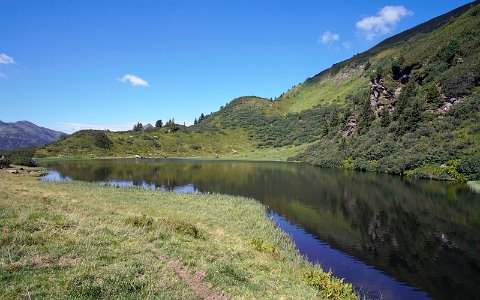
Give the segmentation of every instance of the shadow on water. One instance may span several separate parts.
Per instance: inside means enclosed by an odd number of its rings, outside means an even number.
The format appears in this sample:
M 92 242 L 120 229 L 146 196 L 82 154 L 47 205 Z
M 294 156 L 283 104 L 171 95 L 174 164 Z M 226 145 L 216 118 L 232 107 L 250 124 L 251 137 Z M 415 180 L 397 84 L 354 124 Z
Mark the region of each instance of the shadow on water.
M 370 298 L 397 299 L 475 299 L 480 293 L 480 197 L 463 184 L 426 181 L 410 181 L 394 176 L 323 169 L 303 164 L 262 162 L 169 160 L 97 160 L 48 162 L 43 165 L 54 170 L 44 180 L 66 180 L 100 181 L 119 186 L 137 186 L 147 188 L 160 188 L 167 191 L 220 193 L 253 197 L 269 207 L 270 215 L 281 228 L 290 234 L 301 252 L 312 261 L 319 262 L 326 269 L 331 269 L 335 275 L 345 278 Z

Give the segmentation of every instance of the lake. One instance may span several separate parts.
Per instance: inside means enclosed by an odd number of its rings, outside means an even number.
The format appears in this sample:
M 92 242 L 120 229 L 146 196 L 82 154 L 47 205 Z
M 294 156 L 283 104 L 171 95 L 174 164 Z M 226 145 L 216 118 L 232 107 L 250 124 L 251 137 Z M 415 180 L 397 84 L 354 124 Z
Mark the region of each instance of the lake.
M 110 159 L 106 160 L 77 160 L 42 162 L 50 171 L 43 181 L 79 180 L 93 182 L 102 182 L 121 187 L 157 188 L 168 191 L 199 193 L 219 193 L 252 197 L 268 206 L 268 214 L 278 226 L 291 235 L 300 252 L 313 262 L 318 262 L 326 270 L 331 269 L 336 276 L 341 277 L 352 283 L 359 292 L 371 299 L 476 299 L 480 293 L 480 195 L 472 192 L 466 184 L 404 179 L 398 176 L 326 169 L 297 163 L 152 159 Z

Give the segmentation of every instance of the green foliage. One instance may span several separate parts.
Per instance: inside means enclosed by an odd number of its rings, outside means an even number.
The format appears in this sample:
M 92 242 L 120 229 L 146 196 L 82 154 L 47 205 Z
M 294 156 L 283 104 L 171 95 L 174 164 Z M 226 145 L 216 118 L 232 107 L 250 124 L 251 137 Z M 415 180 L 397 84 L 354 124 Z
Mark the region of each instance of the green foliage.
M 111 148 L 113 144 L 111 140 L 108 137 L 105 132 L 101 131 L 93 131 L 92 134 L 94 142 L 94 145 L 98 147 L 103 149 L 107 149 Z
M 457 166 L 457 170 L 462 173 L 469 174 L 480 174 L 480 153 L 476 153 L 475 155 L 464 158 L 461 162 L 459 162 Z
M 32 167 L 36 166 L 36 164 L 33 160 L 33 156 L 35 155 L 36 148 L 31 147 L 33 148 L 18 148 L 20 149 L 2 151 L 0 155 L 4 155 L 4 165 L 8 164 L 12 164 L 24 166 Z
M 455 39 L 451 39 L 445 47 L 442 52 L 442 59 L 447 63 L 451 64 L 453 61 L 456 55 L 459 53 L 460 49 L 460 45 L 459 41 Z
M 194 238 L 203 238 L 204 236 L 202 232 L 198 227 L 193 224 L 189 222 L 177 219 L 164 219 L 160 221 L 159 222 L 159 223 L 168 227 L 179 233 L 190 236 Z
M 1 159 L 0 162 L 0 169 L 7 168 L 10 166 L 10 162 L 6 159 Z
M 126 224 L 128 224 L 132 225 L 136 227 L 141 227 L 143 228 L 152 226 L 154 222 L 153 218 L 144 214 L 140 215 L 142 216 L 131 216 L 126 219 Z
M 272 245 L 267 243 L 261 239 L 256 238 L 251 240 L 250 243 L 254 248 L 256 250 L 261 252 L 270 253 L 270 254 L 275 253 L 276 249 L 275 246 Z
M 365 133 L 368 129 L 375 118 L 374 112 L 372 111 L 371 106 L 370 100 L 371 99 L 367 98 L 363 101 L 363 103 L 360 114 L 359 125 L 359 132 L 361 133 Z
M 389 126 L 391 122 L 391 118 L 390 113 L 387 108 L 382 108 L 384 109 L 380 110 L 379 115 L 380 119 L 380 123 L 382 127 L 387 127 Z
M 290 145 L 299 145 L 312 142 L 318 137 L 323 135 L 332 128 L 336 128 L 347 113 L 347 110 L 336 105 L 319 106 L 297 113 L 290 113 L 285 116 L 267 115 L 254 107 L 245 105 L 239 106 L 228 105 L 225 109 L 221 110 L 218 114 L 220 118 L 220 125 L 224 128 L 244 128 L 252 131 L 252 139 L 259 140 L 258 147 L 273 147 L 275 148 Z
M 191 143 L 191 148 L 194 150 L 200 150 L 202 148 L 201 145 L 197 144 L 198 143 L 193 143 L 192 145 Z
M 403 57 L 394 57 L 392 60 L 391 70 L 392 72 L 392 77 L 395 79 L 397 79 L 401 77 L 402 69 L 404 61 Z
M 143 124 L 139 122 L 133 126 L 133 131 L 142 131 L 143 129 Z
M 420 179 L 430 179 L 441 180 L 460 181 L 464 182 L 467 181 L 467 176 L 458 172 L 454 166 L 446 165 L 437 166 L 439 165 L 427 165 L 421 167 L 406 171 L 405 176 Z
M 336 300 L 353 300 L 359 299 L 354 290 L 352 284 L 345 284 L 343 279 L 336 279 L 332 280 L 333 278 L 331 271 L 325 272 L 319 269 L 308 269 L 303 272 L 303 277 L 306 283 L 318 289 L 322 298 Z
M 427 89 L 426 92 L 425 98 L 427 103 L 432 105 L 435 108 L 440 106 L 444 101 L 441 97 L 440 93 L 436 85 L 434 84 L 430 84 Z
M 410 105 L 411 105 L 412 100 L 416 95 L 416 85 L 413 81 L 409 81 L 396 101 L 395 108 L 394 119 L 398 119 L 403 113 L 406 108 Z
M 440 78 L 443 93 L 449 97 L 461 97 L 469 94 L 474 87 L 479 85 L 480 81 L 480 59 L 480 54 L 474 60 L 463 63 L 452 67 L 443 73 Z
M 162 128 L 163 126 L 163 122 L 160 118 L 160 120 L 157 120 L 155 124 L 155 127 L 158 128 Z
M 454 104 L 448 114 L 441 117 L 424 118 L 415 107 L 423 104 L 416 97 L 410 98 L 421 103 L 407 103 L 402 114 L 387 127 L 382 126 L 381 122 L 374 122 L 364 134 L 353 134 L 350 138 L 346 139 L 333 135 L 323 137 L 316 143 L 309 147 L 302 153 L 297 155 L 292 159 L 326 167 L 352 167 L 357 170 L 373 171 L 397 174 L 407 174 L 412 177 L 463 181 L 467 179 L 473 180 L 480 176 L 476 167 L 478 154 L 480 151 L 478 142 L 480 134 L 470 128 L 474 128 L 480 121 L 480 97 L 476 94 L 472 94 L 463 101 Z M 448 161 L 464 157 L 457 165 L 453 164 L 443 168 L 438 167 Z M 467 129 L 473 132 L 466 135 L 457 132 L 466 132 Z M 437 167 L 421 169 L 429 164 Z
M 398 123 L 397 132 L 400 134 L 410 131 L 414 131 L 418 128 L 418 124 L 422 121 L 422 113 L 424 109 L 424 105 L 422 100 L 417 98 L 406 98 L 404 105 L 403 113 L 399 115 L 398 119 Z

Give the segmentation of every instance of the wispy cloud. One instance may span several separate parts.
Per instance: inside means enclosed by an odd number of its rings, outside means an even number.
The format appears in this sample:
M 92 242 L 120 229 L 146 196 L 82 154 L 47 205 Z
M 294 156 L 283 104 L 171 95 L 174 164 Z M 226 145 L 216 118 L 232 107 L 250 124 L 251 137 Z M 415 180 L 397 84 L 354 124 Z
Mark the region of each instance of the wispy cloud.
M 346 49 L 350 49 L 352 45 L 352 43 L 347 41 L 346 41 L 342 43 L 343 47 Z
M 336 33 L 333 33 L 329 31 L 325 31 L 319 38 L 318 41 L 323 44 L 329 44 L 340 40 L 340 35 Z
M 0 64 L 6 64 L 4 65 L 14 64 L 15 62 L 13 58 L 3 53 L 0 53 Z
M 132 122 L 115 124 L 95 124 L 79 123 L 61 122 L 54 128 L 57 130 L 68 133 L 72 133 L 80 130 L 89 129 L 101 130 L 122 131 L 131 130 L 136 123 Z
M 69 134 L 80 130 L 91 129 L 98 130 L 125 131 L 132 130 L 134 125 L 138 122 L 130 122 L 111 124 L 90 124 L 86 123 L 64 122 L 60 122 L 55 125 L 57 126 L 51 126 L 56 130 L 64 132 Z M 188 126 L 193 125 L 194 122 L 191 120 L 175 120 L 175 123 Z M 156 121 L 152 120 L 148 121 L 141 121 L 142 125 L 150 124 L 155 125 Z M 163 119 L 164 123 L 168 120 L 167 119 Z
M 2 73 L 0 73 L 0 79 L 6 78 L 6 75 Z
M 363 33 L 368 40 L 371 40 L 378 36 L 384 35 L 390 33 L 400 21 L 403 17 L 409 16 L 414 13 L 403 6 L 385 6 L 374 16 L 366 16 L 356 23 L 356 27 Z
M 134 86 L 136 86 L 149 87 L 149 86 L 148 82 L 141 78 L 135 75 L 129 74 L 125 74 L 122 78 L 118 79 L 120 82 L 127 83 L 127 82 Z

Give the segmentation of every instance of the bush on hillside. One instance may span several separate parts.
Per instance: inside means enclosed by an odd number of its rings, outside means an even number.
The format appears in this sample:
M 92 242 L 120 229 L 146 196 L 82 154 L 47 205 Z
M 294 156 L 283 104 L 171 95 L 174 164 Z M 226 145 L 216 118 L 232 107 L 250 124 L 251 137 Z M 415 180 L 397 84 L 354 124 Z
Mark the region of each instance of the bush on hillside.
M 94 131 L 92 134 L 94 141 L 95 146 L 96 146 L 103 149 L 110 149 L 113 144 L 111 140 L 108 137 L 105 132 L 99 131 Z
M 0 162 L 0 169 L 7 168 L 10 166 L 10 162 L 9 161 L 5 159 L 1 159 Z
M 36 148 L 22 148 L 18 149 L 5 151 L 1 154 L 5 156 L 4 162 L 5 161 L 10 164 L 32 167 L 36 166 L 36 164 L 33 160 L 33 156 L 35 155 Z
M 475 155 L 477 156 L 471 156 L 466 158 L 460 162 L 457 166 L 457 170 L 462 173 L 469 174 L 480 174 L 480 154 Z
M 448 97 L 461 97 L 469 94 L 473 87 L 478 86 L 480 82 L 480 61 L 474 61 L 468 62 L 452 67 L 441 75 L 441 84 L 443 93 Z

